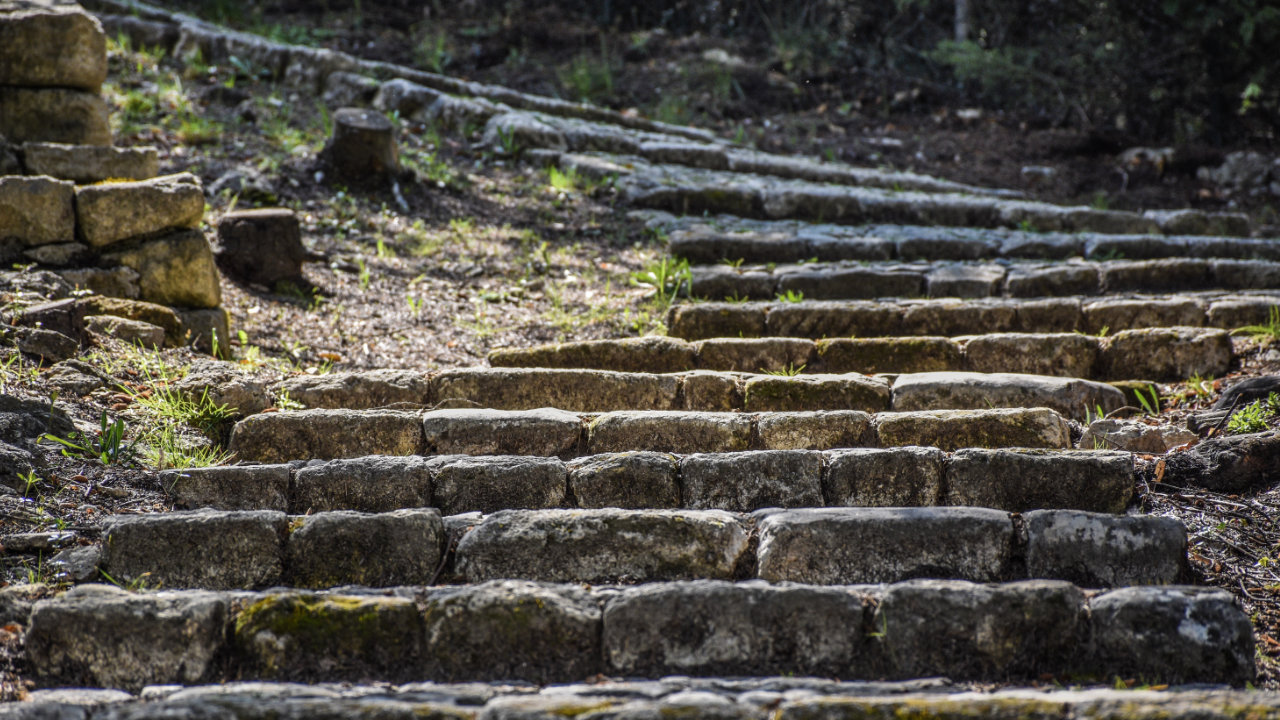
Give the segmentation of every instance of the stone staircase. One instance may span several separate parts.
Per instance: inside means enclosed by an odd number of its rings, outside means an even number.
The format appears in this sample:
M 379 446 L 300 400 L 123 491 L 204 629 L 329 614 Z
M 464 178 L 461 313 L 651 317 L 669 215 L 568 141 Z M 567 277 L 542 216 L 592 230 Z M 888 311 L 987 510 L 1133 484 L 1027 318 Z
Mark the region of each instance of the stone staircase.
M 120 717 L 649 717 L 837 718 L 902 716 L 1093 717 L 1277 717 L 1277 695 L 1242 691 L 970 690 L 1000 683 L 1247 685 L 1255 676 L 1252 623 L 1227 591 L 1194 586 L 1181 523 L 1132 510 L 1151 461 L 1127 451 L 1080 446 L 1085 421 L 1133 402 L 1125 383 L 1224 373 L 1236 361 L 1227 329 L 1266 320 L 1280 299 L 1280 267 L 1273 240 L 1248 237 L 1247 219 L 1187 211 L 1139 214 L 1054 206 L 907 173 L 884 172 L 747 151 L 702 133 L 324 51 L 278 45 L 145 6 L 104 18 L 107 25 L 178 53 L 199 47 L 207 61 L 233 55 L 267 67 L 280 81 L 446 124 L 479 117 L 532 160 L 612 178 L 644 219 L 669 233 L 671 253 L 695 263 L 691 294 L 717 300 L 804 292 L 799 302 L 680 301 L 670 309 L 671 337 L 582 342 L 493 353 L 491 367 L 425 372 L 385 370 L 290 379 L 270 390 L 309 409 L 252 413 L 230 435 L 238 465 L 168 472 L 161 478 L 178 511 L 111 518 L 93 560 L 102 574 L 140 592 L 90 583 L 34 605 L 27 624 L 27 660 L 41 684 L 104 688 L 78 695 L 42 690 L 12 714 Z M 1191 482 L 1171 465 L 1164 482 Z

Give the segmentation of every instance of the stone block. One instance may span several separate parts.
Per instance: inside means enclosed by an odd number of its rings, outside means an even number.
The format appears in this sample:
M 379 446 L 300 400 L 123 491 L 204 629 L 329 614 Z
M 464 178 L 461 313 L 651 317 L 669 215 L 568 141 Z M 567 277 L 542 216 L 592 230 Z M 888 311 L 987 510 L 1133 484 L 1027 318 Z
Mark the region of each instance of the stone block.
M 215 256 L 219 268 L 229 276 L 243 282 L 260 284 L 272 289 L 280 282 L 292 282 L 296 285 L 303 285 L 302 264 L 309 259 L 309 254 L 302 242 L 301 231 L 297 215 L 287 208 L 266 208 L 228 212 L 217 223 L 217 245 Z
M 745 268 L 741 269 L 719 265 L 694 267 L 691 272 L 689 294 L 693 297 L 730 301 L 749 299 L 757 300 L 773 298 L 781 276 L 759 269 Z
M 931 446 L 947 451 L 975 447 L 997 448 L 1002 447 L 1071 448 L 1070 428 L 1065 419 L 1054 411 L 1046 408 L 986 410 L 950 410 L 878 414 L 874 421 L 879 443 L 882 447 Z
M 127 239 L 154 237 L 175 230 L 197 228 L 203 216 L 204 198 L 199 179 L 188 172 L 139 181 L 113 182 L 77 187 L 76 192 L 76 216 L 80 238 L 94 248 L 103 248 Z
M 7 3 L 0 7 L 0 85 L 35 87 L 65 87 L 97 92 L 107 75 L 107 57 L 105 36 L 100 22 L 73 3 L 42 2 L 38 3 Z
M 811 269 L 801 269 L 779 274 L 777 282 L 777 293 L 802 293 L 803 297 L 817 300 L 830 299 L 872 299 L 884 297 L 918 297 L 924 294 L 925 284 L 924 274 L 920 270 L 906 266 L 869 266 L 819 267 Z
M 968 369 L 980 373 L 1016 373 L 1074 378 L 1092 378 L 1098 357 L 1100 343 L 1098 338 L 1075 333 L 1053 333 L 1041 334 L 1019 333 L 994 333 L 973 337 L 964 342 L 964 358 Z
M 542 581 L 599 584 L 701 579 L 731 579 L 748 548 L 747 532 L 732 513 L 715 511 L 640 510 L 602 509 L 578 510 L 504 511 L 486 517 L 479 525 L 465 534 L 457 547 L 456 569 L 469 582 L 513 578 Z
M 28 247 L 72 242 L 75 238 L 74 187 L 72 183 L 45 177 L 0 176 L 0 242 Z
M 1123 513 L 1133 496 L 1135 480 L 1133 455 L 1125 452 L 1104 450 L 1055 451 L 1033 450 L 996 450 L 971 448 L 957 451 L 946 469 L 947 504 L 994 508 L 1015 512 L 1042 509 L 1067 509 L 1109 513 Z
M 567 469 L 561 461 L 551 458 L 516 456 L 474 457 L 445 457 L 431 460 L 434 504 L 446 515 L 477 511 L 488 513 L 506 509 L 539 509 L 561 507 L 566 503 L 567 483 Z
M 162 485 L 178 507 L 191 509 L 206 508 L 218 510 L 270 510 L 282 512 L 287 511 L 290 486 L 290 469 L 288 465 L 275 465 L 225 466 L 166 471 L 159 476 Z
M 734 452 L 748 449 L 751 442 L 752 421 L 749 416 L 732 413 L 686 412 L 615 412 L 598 416 L 588 427 L 587 449 L 592 454 L 643 450 L 676 453 L 715 452 Z
M 525 368 L 470 368 L 442 371 L 432 377 L 432 400 L 437 403 L 448 400 L 466 401 L 480 407 L 508 410 L 526 410 L 551 407 L 573 412 L 608 412 L 616 410 L 670 410 L 676 407 L 680 379 L 674 376 L 592 370 L 572 370 Z
M 799 450 L 785 451 L 775 450 L 734 453 L 695 454 L 682 457 L 680 464 L 684 503 L 686 507 L 702 509 L 720 509 L 743 512 L 766 507 L 805 507 L 822 505 L 822 485 L 823 456 L 820 452 Z
M 687 340 L 724 337 L 759 337 L 765 334 L 765 305 L 755 304 L 698 303 L 693 304 L 683 303 L 672 306 L 668 318 L 668 325 L 671 336 Z
M 804 411 L 823 410 L 857 410 L 876 413 L 890 408 L 890 390 L 887 381 L 854 373 L 844 374 L 818 374 L 789 376 L 757 375 L 748 377 L 744 390 L 744 408 L 751 412 Z
M 681 385 L 682 409 L 689 411 L 710 412 L 726 412 L 742 409 L 744 376 L 739 374 L 702 370 L 697 370 L 685 373 L 680 376 Z
M 1187 533 L 1181 522 L 1173 518 L 1148 516 L 1121 516 L 1060 510 L 1037 510 L 1024 514 L 1027 537 L 1027 572 L 1030 577 L 1066 580 L 1082 587 L 1122 587 L 1134 585 L 1171 585 L 1187 576 Z
M 681 508 L 681 496 L 678 475 L 678 459 L 670 454 L 650 452 L 623 452 L 579 458 L 568 463 L 568 479 L 570 492 L 581 508 L 604 508 L 609 507 L 629 509 L 658 508 Z
M 750 373 L 784 372 L 813 367 L 814 355 L 814 345 L 811 341 L 795 338 L 764 338 L 758 339 L 718 338 L 695 343 L 698 367 L 707 370 L 743 372 Z
M 1111 299 L 1088 302 L 1082 306 L 1084 331 L 1095 336 L 1105 329 L 1110 333 L 1129 329 L 1180 326 L 1203 326 L 1205 322 L 1205 308 L 1198 302 L 1189 298 L 1171 298 L 1167 299 Z
M 1006 274 L 1005 268 L 997 264 L 965 265 L 937 265 L 926 274 L 926 293 L 929 297 L 940 298 L 982 298 L 1000 295 Z
M 1083 329 L 1084 323 L 1080 298 L 1051 298 L 1039 300 L 1022 300 L 1016 304 L 1016 318 L 1013 329 L 1025 333 L 1057 333 L 1072 332 Z
M 147 515 L 118 516 L 109 520 L 104 529 L 103 569 L 120 583 L 138 580 L 159 584 L 168 588 L 243 589 L 268 586 L 279 582 L 282 574 L 282 540 L 287 520 L 283 513 L 268 511 L 229 512 L 208 510 L 199 510 Z
M 919 373 L 898 376 L 893 385 L 893 410 L 902 412 L 924 410 L 1047 407 L 1069 417 L 1080 419 L 1100 406 L 1107 413 L 1126 404 L 1122 392 L 1104 383 L 1075 379 L 1012 373 Z
M 514 455 L 561 456 L 573 454 L 577 449 L 582 431 L 581 421 L 577 415 L 553 409 L 517 411 L 459 409 L 434 411 L 424 414 L 422 422 L 427 454 Z
M 370 456 L 309 463 L 294 473 L 289 511 L 298 514 L 339 510 L 352 510 L 369 513 L 379 513 L 408 508 L 429 507 L 432 502 L 432 488 L 429 460 L 417 456 L 401 457 Z
M 1070 263 L 1047 265 L 1016 265 L 1010 268 L 1005 284 L 1005 291 L 1011 297 L 1027 298 L 1038 297 L 1050 297 L 1074 295 L 1097 295 L 1101 288 L 1097 263 Z
M 915 447 L 882 449 L 871 448 L 842 450 L 827 453 L 827 467 L 823 477 L 823 492 L 827 505 L 862 507 L 914 507 L 943 505 L 943 481 L 946 456 L 937 448 Z
M 370 371 L 300 376 L 286 379 L 271 388 L 276 396 L 288 395 L 289 399 L 309 408 L 350 409 L 371 409 L 400 403 L 426 405 L 429 395 L 429 380 L 426 374 L 411 370 L 382 369 Z
M 919 337 L 853 338 L 837 338 L 817 341 L 817 351 L 822 371 L 832 373 L 911 373 L 960 370 L 963 364 L 960 346 L 947 337 Z
M 841 337 L 861 337 L 894 336 L 903 334 L 902 325 L 903 311 L 896 305 L 862 301 L 834 302 L 806 302 L 799 303 L 783 303 L 771 306 L 767 318 L 767 334 L 773 336 L 817 339 Z M 724 333 L 731 337 L 738 333 Z
M 761 450 L 824 450 L 833 448 L 856 447 L 874 444 L 874 432 L 871 428 L 871 415 L 860 411 L 838 410 L 828 411 L 767 413 L 757 416 L 756 427 Z
M 1231 337 L 1226 330 L 1189 327 L 1122 330 L 1104 339 L 1100 356 L 1100 370 L 1103 377 L 1116 380 L 1147 379 L 1158 381 L 1181 381 L 1193 376 L 1218 377 L 1224 375 L 1230 367 L 1234 356 Z
M 120 265 L 130 268 L 138 273 L 139 296 L 142 300 L 164 305 L 200 308 L 217 308 L 221 301 L 220 278 L 209 243 L 198 229 L 177 232 L 147 241 L 132 247 L 115 247 L 101 257 L 107 265 Z
M 1255 260 L 1218 259 L 1210 261 L 1213 287 L 1227 289 L 1280 289 L 1280 263 Z
M 632 373 L 670 373 L 693 369 L 695 365 L 695 348 L 687 342 L 663 336 L 570 342 L 531 348 L 500 348 L 489 352 L 489 362 L 492 367 L 551 368 L 611 370 Z
M 97 93 L 67 88 L 25 88 L 0 85 L 0 133 L 12 143 L 39 142 L 106 146 L 111 144 L 108 104 Z
M 150 349 L 162 348 L 165 343 L 165 331 L 161 327 L 140 321 L 104 315 L 95 315 L 85 317 L 86 329 L 91 333 L 115 338 L 127 344 Z
M 94 145 L 74 145 L 55 143 L 27 142 L 22 147 L 23 165 L 29 175 L 45 175 L 82 184 L 95 183 L 110 179 L 121 180 L 145 180 L 155 177 L 159 171 L 158 150 L 153 147 L 138 147 L 122 148 Z
M 1102 285 L 1107 293 L 1130 292 L 1167 292 L 1204 289 L 1212 286 L 1212 278 L 1209 261 L 1203 259 L 1191 258 L 1168 258 L 1158 260 L 1112 261 L 1101 263 L 1099 269 Z
M 431 507 L 371 514 L 345 510 L 319 513 L 300 518 L 291 524 L 285 547 L 286 583 L 294 587 L 321 589 L 345 585 L 376 587 L 432 584 L 440 564 L 445 536 L 440 513 Z
M 253 415 L 237 423 L 231 434 L 229 449 L 239 460 L 263 463 L 285 462 L 293 460 L 351 458 L 369 455 L 408 455 L 420 453 L 423 448 L 423 430 L 421 416 L 415 413 L 384 410 L 305 410 L 294 412 L 281 412 Z
M 937 300 L 911 305 L 905 310 L 900 330 L 895 335 L 951 336 L 991 332 L 1006 332 L 1012 330 L 1016 315 L 1016 306 L 998 301 L 977 301 Z

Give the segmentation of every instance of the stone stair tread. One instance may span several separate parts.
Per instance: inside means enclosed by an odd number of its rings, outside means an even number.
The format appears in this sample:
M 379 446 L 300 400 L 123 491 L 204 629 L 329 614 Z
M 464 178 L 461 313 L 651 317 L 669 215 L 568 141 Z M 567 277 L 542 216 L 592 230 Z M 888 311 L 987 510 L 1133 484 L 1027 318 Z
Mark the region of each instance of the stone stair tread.
M 1120 450 L 961 449 L 949 454 L 934 447 L 909 446 L 816 450 L 763 450 L 675 455 L 664 452 L 632 451 L 590 455 L 567 461 L 554 457 L 507 455 L 416 457 L 370 456 L 308 463 L 248 465 L 166 471 L 160 480 L 178 507 L 226 510 L 266 510 L 298 514 L 351 510 L 375 514 L 434 505 L 447 515 L 527 508 L 705 509 L 747 511 L 770 507 L 980 506 L 1016 512 L 1054 508 L 1119 513 L 1129 505 L 1136 480 L 1134 455 Z
M 1062 449 L 1072 447 L 1068 420 L 1051 408 L 1015 408 L 930 410 L 871 414 L 850 410 L 746 413 L 666 411 L 619 411 L 585 416 L 549 409 L 522 411 L 486 410 L 445 410 L 424 412 L 324 409 L 255 414 L 235 425 L 228 450 L 241 462 L 278 463 L 301 459 L 325 460 L 373 455 L 536 455 L 562 457 L 644 450 L 679 453 L 803 449 L 921 445 L 950 450 L 969 447 L 1024 447 Z
M 787 337 L 805 338 L 978 335 L 997 332 L 1054 333 L 1080 331 L 1091 334 L 1175 326 L 1206 327 L 1230 330 L 1247 325 L 1267 323 L 1272 309 L 1280 305 L 1280 294 L 1261 291 L 1243 293 L 1196 293 L 1102 296 L 1069 296 L 1039 299 L 1001 298 L 967 299 L 802 300 L 798 302 L 690 302 L 674 304 L 668 312 L 667 325 L 673 337 L 684 339 Z
M 195 591 L 127 592 L 111 586 L 82 586 L 34 606 L 27 635 L 28 658 L 37 676 L 47 683 L 64 681 L 136 692 L 148 685 L 240 680 L 386 680 L 574 682 L 599 673 L 627 677 L 762 675 L 791 673 L 847 680 L 945 676 L 957 680 L 1013 680 L 1055 676 L 1081 678 L 1145 677 L 1166 682 L 1214 682 L 1241 685 L 1253 679 L 1253 640 L 1249 620 L 1226 591 L 1186 586 L 1133 587 L 1099 593 L 1085 592 L 1068 582 L 1043 580 L 981 585 L 964 581 L 914 580 L 886 585 L 824 586 L 699 580 L 596 588 L 506 580 L 466 586 L 324 593 L 281 589 L 260 593 Z

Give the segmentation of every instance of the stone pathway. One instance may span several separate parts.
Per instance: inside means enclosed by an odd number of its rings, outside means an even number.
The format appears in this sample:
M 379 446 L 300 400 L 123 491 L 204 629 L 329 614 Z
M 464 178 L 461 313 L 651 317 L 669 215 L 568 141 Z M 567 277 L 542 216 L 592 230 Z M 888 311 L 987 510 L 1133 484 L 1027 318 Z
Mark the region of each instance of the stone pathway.
M 1276 695 L 1208 690 L 966 693 L 951 682 L 1217 684 L 1242 687 L 1255 677 L 1252 625 L 1227 592 L 1189 585 L 1186 532 L 1179 522 L 1130 510 L 1147 458 L 1085 440 L 1083 423 L 1133 402 L 1133 382 L 1225 373 L 1235 361 L 1227 329 L 1266 320 L 1280 300 L 1280 252 L 1270 239 L 1251 238 L 1246 218 L 1186 211 L 1139 214 L 1049 205 L 941 180 L 747 151 L 705 133 L 315 49 L 287 47 L 144 6 L 98 0 L 107 27 L 169 51 L 253 62 L 286 84 L 444 125 L 480 120 L 496 150 L 518 147 L 525 159 L 613 180 L 644 219 L 669 234 L 671 254 L 693 262 L 691 295 L 670 310 L 671 337 L 585 342 L 493 353 L 490 367 L 426 373 L 382 371 L 294 379 L 259 391 L 309 408 L 247 415 L 230 436 L 240 465 L 167 473 L 163 482 L 181 512 L 113 518 L 88 562 L 119 582 L 162 587 L 138 593 L 90 583 L 26 609 L 28 662 L 40 682 L 124 691 L 42 691 L 0 716 L 117 717 L 653 717 L 836 718 L 911 714 L 1076 717 L 1277 717 Z M 1197 482 L 1196 468 L 1169 465 L 1164 482 Z

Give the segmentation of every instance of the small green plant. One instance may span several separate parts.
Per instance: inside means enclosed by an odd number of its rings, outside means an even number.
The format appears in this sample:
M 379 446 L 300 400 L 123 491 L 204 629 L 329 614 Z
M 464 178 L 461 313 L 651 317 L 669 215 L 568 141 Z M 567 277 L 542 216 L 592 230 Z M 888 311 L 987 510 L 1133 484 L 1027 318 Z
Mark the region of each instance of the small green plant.
M 1248 335 L 1250 340 L 1262 344 L 1268 345 L 1280 338 L 1280 306 L 1273 306 L 1269 309 L 1267 322 L 1260 324 L 1242 326 L 1231 330 L 1232 334 L 1243 334 Z
M 1094 193 L 1091 203 L 1091 208 L 1099 210 L 1109 210 L 1111 206 L 1111 201 L 1109 195 L 1104 191 L 1100 190 Z
M 1263 400 L 1257 400 L 1236 411 L 1229 419 L 1227 425 L 1227 431 L 1234 433 L 1248 433 L 1261 432 L 1267 429 L 1270 415 Z
M 1148 386 L 1146 395 L 1141 389 L 1135 390 L 1135 396 L 1142 408 L 1145 414 L 1151 417 L 1157 417 L 1159 413 L 1160 400 L 1157 392 L 1155 386 Z
M 731 295 L 725 296 L 724 300 L 726 302 L 738 304 L 747 302 L 749 299 L 748 297 L 739 295 L 736 291 Z
M 745 262 L 745 258 L 737 258 L 736 260 L 732 260 L 728 258 L 722 258 L 720 263 L 736 269 L 740 268 Z
M 361 290 L 366 290 L 369 286 L 371 278 L 370 272 L 363 258 L 357 258 L 356 263 L 358 267 L 358 280 Z
M 452 60 L 452 56 L 448 48 L 449 41 L 447 33 L 443 29 L 431 34 L 429 34 L 420 39 L 413 52 L 413 59 L 420 65 L 427 68 L 436 73 L 441 73 L 448 67 Z
M 571 61 L 569 67 L 559 72 L 558 77 L 563 87 L 568 91 L 574 100 L 589 102 L 595 102 L 612 94 L 614 85 L 613 64 L 604 46 L 602 37 L 602 51 L 599 57 L 584 53 L 577 56 Z
M 133 459 L 134 451 L 133 446 L 124 444 L 125 426 L 124 421 L 118 418 L 114 421 L 110 421 L 105 410 L 101 414 L 99 431 L 95 434 L 74 432 L 67 439 L 47 433 L 40 436 L 39 440 L 49 440 L 62 446 L 61 451 L 64 456 L 87 459 L 97 459 L 106 465 L 123 463 Z
M 1085 408 L 1085 424 L 1088 425 L 1100 420 L 1105 419 L 1106 415 L 1099 403 L 1093 410 Z
M 34 471 L 29 471 L 23 474 L 18 474 L 18 479 L 23 482 L 22 497 L 31 497 L 42 479 L 36 475 Z
M 99 568 L 98 572 L 107 582 L 129 592 L 137 592 L 159 586 L 158 584 L 152 586 L 149 580 L 151 572 L 145 572 L 127 582 L 120 582 L 103 570 Z
M 497 129 L 499 145 L 503 155 L 510 157 L 515 157 L 520 155 L 523 149 L 515 135 L 514 131 L 505 129 L 500 126 Z
M 788 289 L 785 293 L 779 293 L 775 296 L 777 300 L 789 303 L 798 303 L 803 301 L 804 297 L 803 292 Z
M 422 310 L 425 306 L 426 299 L 422 297 L 406 294 L 406 301 L 412 316 L 416 321 L 419 317 Z
M 787 366 L 778 370 L 771 370 L 761 369 L 762 374 L 777 376 L 784 376 L 789 377 L 798 375 L 802 373 L 806 367 L 805 363 L 797 366 L 790 362 Z
M 669 306 L 682 291 L 690 291 L 692 284 L 692 272 L 687 259 L 673 260 L 664 256 L 657 262 L 640 271 L 631 273 L 630 282 L 633 286 L 652 288 L 659 305 Z

